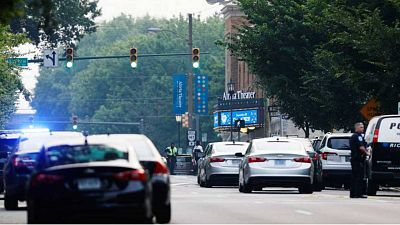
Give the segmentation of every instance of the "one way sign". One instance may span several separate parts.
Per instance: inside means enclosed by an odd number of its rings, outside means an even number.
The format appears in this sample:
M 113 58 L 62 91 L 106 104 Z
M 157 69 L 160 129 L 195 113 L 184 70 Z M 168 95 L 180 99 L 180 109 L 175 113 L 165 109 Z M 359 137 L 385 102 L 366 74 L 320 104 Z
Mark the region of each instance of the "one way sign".
M 48 49 L 44 50 L 43 63 L 44 61 L 44 67 L 58 67 L 58 55 L 55 49 Z

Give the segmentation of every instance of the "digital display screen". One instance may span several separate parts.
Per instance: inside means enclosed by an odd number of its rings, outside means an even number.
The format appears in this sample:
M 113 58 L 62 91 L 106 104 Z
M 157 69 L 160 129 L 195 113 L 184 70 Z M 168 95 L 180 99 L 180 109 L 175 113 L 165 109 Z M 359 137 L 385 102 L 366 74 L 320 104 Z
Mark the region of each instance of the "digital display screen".
M 245 110 L 233 111 L 232 114 L 233 120 L 232 118 L 233 124 L 236 119 L 241 119 L 245 120 L 245 124 L 248 125 L 253 124 L 257 124 L 258 122 L 258 111 L 257 109 L 253 109 L 251 110 Z M 230 126 L 231 124 L 231 112 L 227 111 L 223 112 L 220 112 L 221 118 L 220 125 L 223 126 Z M 215 125 L 215 114 L 214 116 L 214 127 Z

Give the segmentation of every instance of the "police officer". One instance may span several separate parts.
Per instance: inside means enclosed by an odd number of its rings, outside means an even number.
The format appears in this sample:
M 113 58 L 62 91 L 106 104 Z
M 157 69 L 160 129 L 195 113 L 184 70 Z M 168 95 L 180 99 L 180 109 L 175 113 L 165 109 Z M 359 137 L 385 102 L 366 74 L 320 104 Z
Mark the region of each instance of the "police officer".
M 174 143 L 170 143 L 172 144 L 170 146 L 166 148 L 167 162 L 169 169 L 171 174 L 174 174 L 174 168 L 176 163 L 176 159 L 177 153 L 178 152 L 177 148 L 176 148 Z
M 350 192 L 350 198 L 368 198 L 364 194 L 365 190 L 364 177 L 365 161 L 368 154 L 369 154 L 366 148 L 366 144 L 365 140 L 363 136 L 364 131 L 364 127 L 363 123 L 356 123 L 354 127 L 356 132 L 351 136 L 350 140 L 351 156 L 352 177 Z

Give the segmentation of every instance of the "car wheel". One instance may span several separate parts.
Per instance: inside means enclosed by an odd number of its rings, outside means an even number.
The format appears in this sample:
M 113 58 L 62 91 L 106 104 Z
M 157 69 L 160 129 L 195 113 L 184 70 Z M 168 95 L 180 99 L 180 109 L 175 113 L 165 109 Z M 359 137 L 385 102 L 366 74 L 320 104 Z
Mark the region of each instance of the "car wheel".
M 243 187 L 241 183 L 239 181 L 239 192 L 243 193 Z
M 11 196 L 6 192 L 4 198 L 4 205 L 6 210 L 14 210 L 18 209 L 18 199 Z
M 253 191 L 253 187 L 249 184 L 245 184 L 247 183 L 243 180 L 243 193 L 251 193 Z
M 205 178 L 204 186 L 207 188 L 211 188 L 212 186 L 211 180 L 210 182 L 207 178 L 207 175 Z
M 299 193 L 302 194 L 312 194 L 313 192 L 313 185 L 311 184 L 308 184 L 304 185 L 300 187 L 299 188 Z
M 37 212 L 39 211 L 33 207 L 28 207 L 27 214 L 27 223 L 30 224 L 43 224 L 51 222 L 45 218 L 44 217 L 44 216 Z
M 324 188 L 323 184 L 319 182 L 315 184 L 314 183 L 313 190 L 316 192 L 321 192 Z
M 372 196 L 376 196 L 379 186 L 379 185 L 376 184 L 373 180 L 369 179 L 368 178 L 367 187 L 367 195 Z
M 169 204 L 161 208 L 160 210 L 156 216 L 156 222 L 162 224 L 169 223 L 171 219 L 171 205 Z

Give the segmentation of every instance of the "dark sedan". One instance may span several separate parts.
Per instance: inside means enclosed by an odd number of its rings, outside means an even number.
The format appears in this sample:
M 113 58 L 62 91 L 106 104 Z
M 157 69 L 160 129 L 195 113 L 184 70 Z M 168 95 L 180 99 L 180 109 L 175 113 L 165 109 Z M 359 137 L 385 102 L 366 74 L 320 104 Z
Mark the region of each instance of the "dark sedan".
M 130 223 L 136 222 L 143 223 L 152 223 L 151 195 L 151 185 L 147 174 L 140 164 L 133 149 L 124 143 L 115 143 L 108 141 L 92 141 L 88 136 L 86 140 L 82 138 L 71 139 L 66 142 L 55 142 L 45 145 L 39 154 L 36 170 L 29 181 L 27 197 L 28 213 L 28 223 L 52 223 L 67 222 L 74 223 L 78 222 L 113 223 L 117 222 Z
M 56 139 L 78 137 L 83 137 L 82 133 L 74 132 L 40 132 L 36 133 L 26 133 L 21 135 L 20 141 L 16 149 L 9 158 L 4 167 L 4 185 L 5 189 L 4 200 L 5 210 L 14 210 L 18 208 L 18 201 L 26 201 L 26 183 L 35 167 L 36 163 L 36 159 L 43 144 L 49 141 Z
M 153 191 L 153 211 L 155 215 L 157 223 L 166 223 L 170 222 L 171 216 L 170 189 L 170 180 L 168 168 L 162 158 L 159 152 L 150 139 L 143 135 L 133 134 L 111 134 L 109 135 L 96 135 L 91 137 L 96 137 L 100 140 L 126 141 L 131 146 L 132 146 L 139 160 L 142 165 L 148 172 L 151 180 Z

